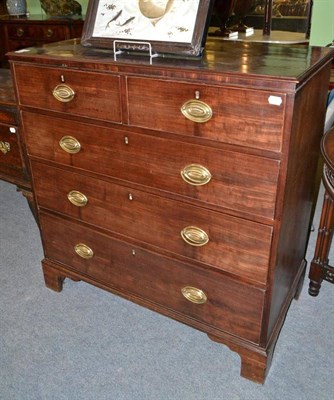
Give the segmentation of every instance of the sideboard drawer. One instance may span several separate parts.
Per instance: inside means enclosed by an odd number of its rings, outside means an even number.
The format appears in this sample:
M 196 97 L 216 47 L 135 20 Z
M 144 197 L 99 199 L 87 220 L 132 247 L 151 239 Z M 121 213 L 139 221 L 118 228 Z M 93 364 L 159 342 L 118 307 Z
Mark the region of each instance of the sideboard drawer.
M 24 124 L 28 153 L 32 156 L 85 170 L 93 171 L 99 174 L 115 177 L 124 180 L 178 194 L 197 201 L 219 207 L 272 219 L 274 219 L 277 184 L 280 165 L 280 161 L 241 153 L 225 151 L 148 135 L 140 134 L 59 119 L 54 119 L 52 126 L 47 116 L 24 112 Z M 73 137 L 80 143 L 81 149 L 77 154 L 66 153 L 59 143 L 65 136 Z M 92 131 L 99 132 L 98 137 L 92 141 Z
M 81 220 L 144 244 L 165 250 L 171 253 L 224 270 L 236 276 L 245 278 L 262 284 L 266 283 L 272 234 L 272 227 L 241 219 L 151 194 L 125 186 L 113 184 L 49 166 L 33 161 L 32 165 L 37 201 L 40 206 Z
M 152 129 L 157 129 L 178 134 L 189 135 L 226 143 L 279 152 L 282 144 L 283 124 L 285 113 L 285 94 L 265 91 L 222 87 L 211 87 L 206 85 L 164 81 L 144 78 L 127 77 L 129 112 L 129 124 Z M 196 115 L 207 115 L 203 102 L 212 109 L 212 116 L 207 122 L 194 122 L 182 114 L 181 107 L 185 112 L 185 108 Z M 196 99 L 200 100 L 200 104 L 187 102 Z
M 21 158 L 20 150 L 16 130 L 18 129 L 15 127 L 10 127 L 6 125 L 2 125 L 0 122 L 0 174 L 2 169 L 8 170 L 9 169 L 22 173 L 22 167 L 23 169 Z M 12 129 L 13 131 L 9 130 Z
M 45 253 L 47 258 L 67 266 L 85 276 L 91 277 L 98 282 L 110 285 L 126 294 L 134 295 L 170 309 L 221 330 L 239 335 L 246 339 L 257 343 L 259 339 L 264 297 L 264 292 L 251 286 L 241 284 L 221 274 L 194 267 L 140 248 L 112 238 L 80 225 L 41 212 L 40 217 L 41 230 L 43 234 Z M 181 289 L 194 287 L 203 292 L 207 299 L 203 304 L 195 304 L 182 295 Z
M 31 40 L 35 42 L 43 41 L 44 42 L 48 40 L 52 41 L 63 40 L 68 36 L 68 29 L 66 26 L 52 25 L 53 24 L 46 25 L 42 25 L 34 24 L 36 25 L 20 24 L 11 24 L 7 26 L 8 38 L 12 40 L 18 39 L 19 40 Z
M 14 70 L 18 91 L 19 104 L 28 106 L 55 111 L 62 112 L 73 115 L 95 118 L 120 123 L 121 119 L 120 90 L 120 81 L 119 76 L 109 74 L 85 72 L 65 69 L 47 68 L 32 66 L 27 74 L 25 68 L 20 65 L 15 65 Z

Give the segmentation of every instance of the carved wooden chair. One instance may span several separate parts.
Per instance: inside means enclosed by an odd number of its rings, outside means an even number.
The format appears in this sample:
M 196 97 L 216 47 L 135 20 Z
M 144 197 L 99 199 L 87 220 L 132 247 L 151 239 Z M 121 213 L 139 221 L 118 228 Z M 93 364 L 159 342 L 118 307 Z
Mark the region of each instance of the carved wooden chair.
M 325 188 L 325 192 L 319 226 L 318 233 L 314 256 L 310 266 L 309 279 L 310 279 L 309 288 L 309 294 L 313 296 L 318 296 L 323 279 L 334 284 L 334 267 L 329 264 L 329 254 L 333 236 L 334 228 L 334 125 L 330 130 L 329 127 L 333 125 L 334 115 L 334 100 L 332 100 L 328 108 L 326 117 L 325 132 L 321 142 L 321 151 L 324 161 L 322 180 Z

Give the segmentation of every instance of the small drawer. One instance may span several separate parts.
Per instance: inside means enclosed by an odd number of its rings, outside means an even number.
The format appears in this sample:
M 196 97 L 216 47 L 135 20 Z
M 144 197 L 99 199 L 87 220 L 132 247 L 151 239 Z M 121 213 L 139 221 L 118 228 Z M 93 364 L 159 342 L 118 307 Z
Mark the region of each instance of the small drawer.
M 118 185 L 49 166 L 43 163 L 32 162 L 32 171 L 37 202 L 41 207 L 56 211 L 80 220 L 100 227 L 151 247 L 156 247 L 190 260 L 209 265 L 250 281 L 266 284 L 272 235 L 272 227 L 241 219 L 151 194 L 125 186 Z
M 88 117 L 119 123 L 121 122 L 120 83 L 119 76 L 110 74 L 83 72 L 76 70 L 53 68 L 47 68 L 30 66 L 28 75 L 26 67 L 16 64 L 14 69 L 16 84 L 18 88 L 19 98 L 19 103 L 22 105 L 66 113 L 72 115 Z
M 178 194 L 196 202 L 249 214 L 251 218 L 258 216 L 273 219 L 274 217 L 277 185 L 280 161 L 240 153 L 224 151 L 212 148 L 146 135 L 95 126 L 54 118 L 51 124 L 49 117 L 23 112 L 23 120 L 29 155 L 54 161 L 58 163 L 115 177 L 124 180 Z M 66 137 L 75 138 L 80 145 L 81 150 L 77 154 L 69 153 L 58 144 Z M 91 136 L 91 131 L 99 132 L 94 141 Z
M 4 171 L 7 175 L 11 170 L 17 175 L 18 173 L 23 174 L 23 169 L 20 151 L 17 134 L 17 127 L 15 126 L 10 127 L 10 126 L 0 124 L 0 173 Z
M 128 77 L 127 81 L 128 89 L 129 121 L 130 125 L 199 137 L 205 139 L 277 152 L 281 151 L 285 108 L 285 94 L 238 88 L 219 87 L 211 87 L 207 85 L 199 85 L 142 78 Z
M 160 255 L 112 238 L 77 224 L 45 213 L 41 213 L 40 220 L 46 258 L 62 264 L 88 278 L 123 293 L 127 297 L 141 298 L 153 305 L 162 306 L 170 316 L 174 312 L 175 317 L 189 323 L 196 321 L 204 326 L 209 326 L 215 329 L 233 334 L 255 343 L 259 342 L 262 312 L 264 305 L 264 292 L 251 286 L 241 284 L 220 273 L 206 270 Z

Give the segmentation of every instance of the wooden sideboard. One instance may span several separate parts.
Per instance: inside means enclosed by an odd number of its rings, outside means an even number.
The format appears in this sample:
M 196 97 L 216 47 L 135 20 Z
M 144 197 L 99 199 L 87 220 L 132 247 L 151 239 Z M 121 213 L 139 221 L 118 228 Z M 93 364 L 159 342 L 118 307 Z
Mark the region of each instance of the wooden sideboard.
M 7 66 L 7 62 L 5 54 L 10 51 L 13 51 L 33 46 L 39 46 L 44 44 L 68 39 L 81 37 L 84 20 L 80 18 L 52 18 L 41 14 L 39 15 L 31 15 L 19 18 L 7 15 L 0 16 L 0 65 Z
M 32 204 L 31 183 L 29 173 L 27 169 L 24 155 L 21 144 L 19 132 L 20 131 L 19 122 L 19 113 L 17 108 L 15 95 L 10 71 L 7 69 L 0 69 L 0 179 L 16 185 L 27 197 L 31 206 Z
M 6 0 L 0 0 L 0 16 L 3 15 L 7 14 L 6 2 Z
M 298 295 L 306 268 L 305 253 L 310 229 L 314 183 L 324 119 L 332 53 L 330 49 L 250 43 L 232 43 L 209 39 L 203 59 L 187 60 L 158 57 L 151 62 L 147 56 L 122 55 L 115 61 L 112 54 L 104 50 L 83 47 L 74 40 L 9 55 L 22 119 L 23 138 L 30 162 L 45 255 L 42 262 L 46 286 L 60 292 L 64 279 L 84 280 L 205 332 L 213 340 L 226 344 L 241 356 L 241 374 L 248 379 L 263 383 L 271 362 L 273 351 L 291 301 Z

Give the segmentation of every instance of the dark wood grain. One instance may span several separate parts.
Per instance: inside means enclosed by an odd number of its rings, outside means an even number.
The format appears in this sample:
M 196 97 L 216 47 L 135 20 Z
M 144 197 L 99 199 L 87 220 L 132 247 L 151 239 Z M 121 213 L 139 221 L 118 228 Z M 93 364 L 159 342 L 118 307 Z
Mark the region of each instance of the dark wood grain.
M 40 221 L 43 234 L 45 239 L 44 244 L 47 258 L 66 265 L 70 265 L 83 276 L 87 276 L 111 286 L 125 291 L 139 297 L 143 297 L 158 305 L 171 308 L 176 312 L 199 320 L 220 330 L 239 335 L 256 343 L 259 338 L 263 299 L 263 292 L 250 286 L 240 284 L 225 277 L 218 286 L 216 282 L 221 279 L 219 274 L 176 261 L 171 258 L 162 257 L 157 254 L 98 233 L 94 230 L 85 228 L 68 220 L 64 225 L 64 220 L 42 213 Z M 208 300 L 205 304 L 194 304 L 185 299 L 181 292 L 182 288 L 188 285 L 202 289 L 207 296 Z M 93 258 L 89 260 L 82 259 L 74 252 L 74 246 L 78 243 L 84 243 L 90 246 L 94 252 Z
M 324 280 L 334 284 L 334 268 L 329 257 L 333 237 L 334 215 L 334 172 L 334 128 L 332 128 L 326 132 L 321 141 L 321 152 L 325 164 L 323 170 L 322 179 L 325 189 L 320 221 L 318 228 L 318 234 L 314 253 L 309 272 L 309 294 L 316 297 L 319 293 L 323 279 Z
M 203 331 L 214 340 L 227 345 L 241 356 L 241 375 L 262 384 L 270 366 L 275 345 L 291 301 L 300 290 L 306 266 L 305 256 L 315 189 L 314 182 L 325 113 L 328 82 L 333 49 L 271 45 L 264 43 L 230 43 L 209 39 L 203 59 L 156 58 L 152 63 L 144 56 L 126 54 L 115 60 L 108 51 L 84 48 L 75 40 L 9 55 L 20 105 L 24 144 L 28 151 L 42 224 L 42 237 L 45 253 L 43 264 L 46 285 L 60 292 L 64 278 L 80 279 L 120 295 Z M 214 110 L 212 119 L 204 123 L 189 121 L 179 112 L 183 103 L 198 96 Z M 180 172 L 187 163 L 203 164 L 212 174 L 211 182 L 201 187 L 192 187 L 181 179 Z M 183 241 L 179 232 L 186 226 L 196 226 L 208 233 L 209 241 L 205 246 L 191 246 Z M 61 74 L 76 93 L 73 102 L 58 104 L 51 93 Z M 198 287 L 207 294 L 208 301 L 201 305 L 188 302 L 180 292 L 183 285 Z M 58 145 L 63 135 L 78 137 L 82 147 L 78 154 L 66 154 Z M 67 197 L 70 190 L 78 190 L 87 196 L 89 202 L 83 207 L 72 206 Z M 81 259 L 73 249 L 77 242 L 84 242 L 94 250 L 94 257 L 88 260 Z
M 7 152 L 3 151 L 0 151 L 0 178 L 16 185 L 22 190 L 29 191 L 31 186 L 29 175 L 26 169 L 20 141 L 19 130 L 19 119 L 18 112 L 13 84 L 10 71 L 9 70 L 0 68 L 0 141 L 3 146 L 8 146 L 9 150 Z
M 130 131 L 118 130 L 55 118 L 50 127 L 49 116 L 23 112 L 24 129 L 28 152 L 31 156 L 53 161 L 64 166 L 72 166 L 82 171 L 91 172 L 115 178 L 180 195 L 190 201 L 200 201 L 207 207 L 222 207 L 235 214 L 251 214 L 252 218 L 257 215 L 271 220 L 274 218 L 277 183 L 280 163 L 276 160 L 253 156 L 247 154 L 211 149 L 209 153 L 207 147 L 146 135 L 135 133 L 134 128 Z M 202 186 L 194 186 L 181 179 L 181 171 L 189 164 L 197 164 L 206 167 L 212 175 L 211 182 Z M 80 143 L 82 151 L 72 155 L 65 152 L 59 145 L 60 140 L 64 135 L 75 136 Z M 92 135 L 92 131 L 99 132 L 97 137 Z
M 205 52 L 201 59 L 191 60 L 157 57 L 151 65 L 149 57 L 134 55 L 119 57 L 114 61 L 112 52 L 104 49 L 88 48 L 82 47 L 79 40 L 71 40 L 30 49 L 28 52 L 20 53 L 13 52 L 8 54 L 11 60 L 17 60 L 43 64 L 51 66 L 57 65 L 69 68 L 73 67 L 77 68 L 85 63 L 85 68 L 94 70 L 116 72 L 121 70 L 125 74 L 140 74 L 141 76 L 183 79 L 203 84 L 209 83 L 235 85 L 272 90 L 293 92 L 308 77 L 332 57 L 333 49 L 321 47 L 273 45 L 266 43 L 227 42 L 213 39 L 208 39 Z
M 295 294 L 290 292 L 295 290 L 296 279 L 302 274 L 306 265 L 304 260 L 311 227 L 312 202 L 315 197 L 313 192 L 319 188 L 315 186 L 315 180 L 320 147 L 320 141 L 323 134 L 324 120 L 330 68 L 329 64 L 327 67 L 319 70 L 317 75 L 311 78 L 296 95 L 294 109 L 291 122 L 292 126 L 290 133 L 290 143 L 286 143 L 287 149 L 285 153 L 286 157 L 284 164 L 287 169 L 285 185 L 285 191 L 281 191 L 280 205 L 282 218 L 278 221 L 280 235 L 277 244 L 277 249 L 274 254 L 274 268 L 270 271 L 273 275 L 271 307 L 268 334 L 272 333 L 279 316 L 288 305 Z
M 122 186 L 108 183 L 81 175 L 53 168 L 44 164 L 34 162 L 32 167 L 38 204 L 42 207 L 57 211 L 122 235 L 127 236 L 140 243 L 150 245 L 189 259 L 201 262 L 226 271 L 238 277 L 265 284 L 271 243 L 272 228 L 270 227 L 242 220 L 222 214 L 143 192 L 128 186 Z M 204 246 L 191 246 L 183 241 L 180 233 L 186 226 L 195 226 L 205 231 L 209 237 L 209 242 Z M 71 190 L 77 190 L 86 195 L 88 202 L 86 206 L 80 207 L 73 206 L 68 200 L 67 195 Z
M 62 112 L 67 114 L 81 116 L 97 118 L 120 123 L 121 121 L 121 107 L 120 96 L 119 77 L 114 75 L 102 74 L 98 76 L 90 72 L 61 70 L 57 68 L 47 70 L 42 67 L 31 67 L 29 75 L 26 75 L 25 67 L 19 65 L 15 67 L 16 82 L 18 89 L 18 100 L 21 105 Z M 52 94 L 55 88 L 63 83 L 70 87 L 75 93 L 73 101 L 68 102 L 62 102 L 56 99 Z
M 189 135 L 227 143 L 275 151 L 281 151 L 282 130 L 285 107 L 285 94 L 278 92 L 270 93 L 263 91 L 213 87 L 199 83 L 193 84 L 181 84 L 175 81 L 158 80 L 138 78 L 127 78 L 128 96 L 129 124 L 137 126 L 171 132 L 183 135 Z M 200 100 L 206 103 L 212 108 L 213 116 L 211 120 L 205 123 L 197 124 L 185 118 L 181 112 L 181 107 L 186 101 L 195 99 L 195 91 L 199 91 Z M 279 106 L 269 104 L 269 96 L 275 96 L 282 100 Z M 149 85 L 150 91 L 145 94 L 145 101 L 142 101 L 144 92 Z M 156 120 L 160 120 L 157 128 Z
M 0 44 L 0 66 L 2 61 L 5 67 L 8 65 L 7 58 L 5 54 L 10 51 L 16 51 L 27 47 L 36 46 L 67 39 L 80 37 L 83 26 L 83 20 L 79 19 L 63 18 L 56 18 L 52 19 L 45 15 L 37 15 L 31 14 L 25 17 L 18 18 L 7 14 L 0 16 Z

